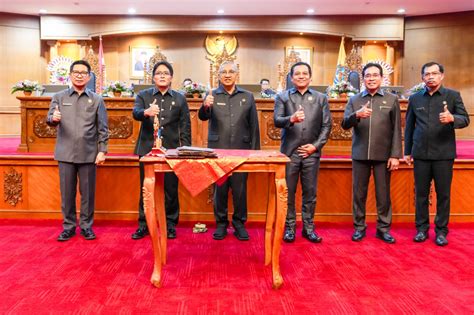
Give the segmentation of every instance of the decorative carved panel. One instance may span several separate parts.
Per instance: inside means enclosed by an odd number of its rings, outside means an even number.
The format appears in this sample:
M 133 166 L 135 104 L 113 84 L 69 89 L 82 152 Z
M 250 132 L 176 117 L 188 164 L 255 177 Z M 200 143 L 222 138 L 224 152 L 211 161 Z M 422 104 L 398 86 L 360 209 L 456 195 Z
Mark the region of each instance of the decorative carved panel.
M 46 124 L 46 115 L 36 115 L 33 122 L 33 127 L 34 133 L 37 137 L 42 138 L 54 138 L 56 137 L 57 131 L 55 127 L 51 127 Z
M 351 140 L 352 138 L 352 129 L 348 130 L 344 130 L 341 126 L 342 121 L 343 117 L 333 117 L 331 133 L 330 134 L 330 139 L 337 140 Z
M 281 138 L 281 129 L 276 127 L 275 126 L 273 120 L 269 120 L 266 124 L 267 134 L 268 137 L 273 140 L 280 140 Z
M 100 90 L 100 84 L 101 76 L 99 62 L 99 58 L 94 53 L 92 46 L 90 46 L 86 56 L 82 59 L 88 62 L 91 66 L 91 70 L 96 76 L 95 88 L 98 93 L 103 92 L 101 91 Z
M 132 136 L 133 132 L 133 121 L 130 117 L 124 116 L 110 116 L 109 118 L 108 116 L 109 132 L 109 137 L 113 139 L 126 139 Z
M 12 206 L 16 206 L 17 203 L 22 201 L 22 173 L 17 172 L 12 166 L 8 171 L 4 171 L 4 201 Z

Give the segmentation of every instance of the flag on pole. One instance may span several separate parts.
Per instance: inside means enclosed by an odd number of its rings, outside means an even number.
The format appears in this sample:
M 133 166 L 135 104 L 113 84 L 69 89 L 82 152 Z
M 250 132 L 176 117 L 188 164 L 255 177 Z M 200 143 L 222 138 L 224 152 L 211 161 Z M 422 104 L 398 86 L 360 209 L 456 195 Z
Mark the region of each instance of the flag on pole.
M 99 89 L 98 93 L 102 93 L 103 91 L 103 87 L 105 79 L 105 61 L 104 57 L 103 48 L 102 38 L 100 35 L 99 40 L 99 51 L 98 55 L 99 69 Z
M 345 79 L 346 74 L 347 70 L 346 63 L 346 55 L 344 45 L 344 41 L 345 37 L 343 36 L 341 39 L 341 45 L 340 43 L 339 53 L 338 57 L 336 70 L 334 79 L 333 83 L 336 84 L 340 82 Z

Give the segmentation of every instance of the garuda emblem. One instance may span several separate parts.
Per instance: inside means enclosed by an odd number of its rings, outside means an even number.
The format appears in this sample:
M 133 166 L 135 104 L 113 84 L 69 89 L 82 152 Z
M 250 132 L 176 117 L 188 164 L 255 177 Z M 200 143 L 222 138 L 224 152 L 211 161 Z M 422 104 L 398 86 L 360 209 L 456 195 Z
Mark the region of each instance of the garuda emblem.
M 222 58 L 222 56 L 232 56 L 235 52 L 237 48 L 238 44 L 237 40 L 235 36 L 229 39 L 219 35 L 212 40 L 208 35 L 205 40 L 205 47 L 208 55 L 206 57 L 209 61 L 215 62 Z

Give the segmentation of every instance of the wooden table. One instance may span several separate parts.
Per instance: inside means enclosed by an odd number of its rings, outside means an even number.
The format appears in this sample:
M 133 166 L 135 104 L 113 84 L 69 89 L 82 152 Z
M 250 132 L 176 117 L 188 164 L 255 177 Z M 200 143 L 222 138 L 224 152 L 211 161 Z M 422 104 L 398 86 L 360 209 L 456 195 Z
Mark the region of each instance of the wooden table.
M 272 265 L 272 280 L 273 288 L 278 288 L 284 283 L 280 272 L 279 259 L 281 243 L 287 210 L 287 189 L 285 177 L 285 165 L 289 160 L 284 154 L 273 154 L 269 156 L 248 157 L 244 163 L 234 169 L 233 172 L 264 172 L 273 174 L 275 185 L 270 185 L 268 192 L 268 203 L 265 230 L 265 266 Z M 166 263 L 167 235 L 166 220 L 164 206 L 164 172 L 173 172 L 163 156 L 145 156 L 141 160 L 145 165 L 145 175 L 143 191 L 144 206 L 147 223 L 151 238 L 154 257 L 154 267 L 151 279 L 152 284 L 157 287 L 161 287 L 162 267 Z M 253 151 L 262 153 L 267 151 Z

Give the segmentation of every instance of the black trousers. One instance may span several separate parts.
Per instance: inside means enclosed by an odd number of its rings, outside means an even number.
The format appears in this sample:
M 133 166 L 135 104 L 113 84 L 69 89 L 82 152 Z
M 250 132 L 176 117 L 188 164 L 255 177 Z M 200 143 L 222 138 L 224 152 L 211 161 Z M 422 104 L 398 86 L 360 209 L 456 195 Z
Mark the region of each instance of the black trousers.
M 302 198 L 302 218 L 304 229 L 307 231 L 314 231 L 314 216 L 316 204 L 317 181 L 319 170 L 320 158 L 315 156 L 314 154 L 304 159 L 298 155 L 295 151 L 290 158 L 291 161 L 286 165 L 286 179 L 288 190 L 288 210 L 286 220 L 286 228 L 295 230 L 296 220 L 295 197 L 299 177 L 301 176 Z
M 436 215 L 434 220 L 435 226 L 435 234 L 440 234 L 447 235 L 450 211 L 450 194 L 453 172 L 454 160 L 426 160 L 414 159 L 414 173 L 416 197 L 416 209 L 415 224 L 418 231 L 429 231 L 429 196 L 431 181 L 434 180 L 437 199 L 436 210 Z
M 177 176 L 173 173 L 164 173 L 164 184 L 165 210 L 167 223 L 167 227 L 174 227 L 178 224 L 179 218 L 179 207 L 178 188 L 179 182 Z M 145 214 L 143 204 L 143 192 L 144 170 L 144 164 L 140 162 L 139 164 L 140 172 L 140 189 L 139 208 L 139 212 L 138 223 L 140 228 L 146 228 L 147 226 Z
M 365 230 L 367 226 L 366 223 L 366 204 L 369 181 L 373 168 L 376 199 L 377 215 L 377 230 L 384 232 L 389 232 L 392 220 L 392 211 L 390 193 L 390 183 L 391 173 L 387 168 L 387 161 L 359 160 L 353 160 L 352 165 L 353 216 L 354 226 L 355 230 Z
M 86 163 L 80 164 L 64 162 L 59 161 L 60 190 L 61 194 L 61 209 L 63 217 L 63 228 L 67 230 L 76 228 L 76 205 L 77 183 L 79 178 L 79 188 L 81 196 L 80 216 L 79 225 L 81 229 L 91 228 L 93 222 L 93 218 L 95 207 L 96 168 L 95 163 Z
M 215 184 L 214 195 L 214 213 L 217 226 L 229 226 L 228 213 L 228 194 L 230 188 L 232 192 L 234 210 L 232 218 L 232 224 L 236 227 L 240 227 L 244 225 L 247 220 L 247 183 L 248 173 L 234 173 L 221 185 Z

